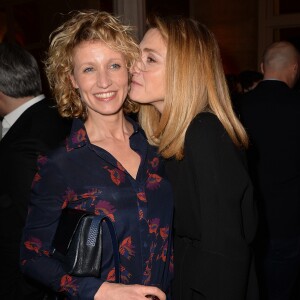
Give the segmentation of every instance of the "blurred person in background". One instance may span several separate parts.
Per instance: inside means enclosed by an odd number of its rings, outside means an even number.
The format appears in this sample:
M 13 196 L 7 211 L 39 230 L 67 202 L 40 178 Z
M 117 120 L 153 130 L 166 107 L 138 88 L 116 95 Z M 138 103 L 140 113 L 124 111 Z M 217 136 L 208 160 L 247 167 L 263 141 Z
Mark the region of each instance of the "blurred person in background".
M 46 290 L 33 280 L 22 275 L 19 266 L 19 253 L 22 230 L 25 222 L 30 195 L 31 183 L 37 170 L 36 163 L 38 155 L 56 147 L 66 136 L 70 132 L 71 124 L 67 119 L 61 118 L 53 102 L 42 94 L 42 87 L 40 73 L 37 62 L 31 54 L 17 44 L 0 43 L 0 115 L 2 119 L 2 134 L 0 143 L 0 255 L 2 259 L 0 270 L 0 299 L 11 300 L 28 299 L 32 300 L 43 299 Z
M 256 250 L 259 280 L 262 295 L 262 299 L 275 300 L 284 300 L 299 299 L 299 295 L 293 299 L 294 289 L 300 286 L 299 282 L 300 266 L 300 136 L 300 92 L 292 89 L 299 78 L 300 71 L 299 67 L 300 59 L 299 53 L 291 43 L 282 41 L 271 44 L 265 51 L 261 66 L 264 77 L 255 89 L 243 95 L 240 100 L 237 107 L 241 120 L 250 137 L 250 146 L 248 152 L 249 168 L 255 189 L 255 195 L 259 209 L 259 224 L 258 237 L 256 243 Z

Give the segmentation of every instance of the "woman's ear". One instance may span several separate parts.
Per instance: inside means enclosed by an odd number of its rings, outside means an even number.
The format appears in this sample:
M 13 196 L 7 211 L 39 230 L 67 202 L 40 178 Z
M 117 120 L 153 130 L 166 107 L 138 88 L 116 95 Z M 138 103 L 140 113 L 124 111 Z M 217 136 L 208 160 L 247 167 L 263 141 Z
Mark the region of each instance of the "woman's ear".
M 262 74 L 264 74 L 264 64 L 262 63 L 261 62 L 260 67 Z
M 70 74 L 69 77 L 71 81 L 72 85 L 75 89 L 78 89 L 79 88 L 77 84 L 73 74 Z

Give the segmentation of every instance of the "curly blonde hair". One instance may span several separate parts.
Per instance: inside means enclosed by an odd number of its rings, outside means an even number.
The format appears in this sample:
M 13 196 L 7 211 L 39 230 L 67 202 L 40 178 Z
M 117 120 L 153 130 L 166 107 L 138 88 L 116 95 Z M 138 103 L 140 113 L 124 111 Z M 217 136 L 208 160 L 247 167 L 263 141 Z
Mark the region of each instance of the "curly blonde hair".
M 79 118 L 86 119 L 87 113 L 85 104 L 81 101 L 79 93 L 71 84 L 70 76 L 73 72 L 73 64 L 72 57 L 73 49 L 79 44 L 84 41 L 102 41 L 112 49 L 116 51 L 120 52 L 124 55 L 128 71 L 139 55 L 139 49 L 132 32 L 132 27 L 121 24 L 118 18 L 113 16 L 106 12 L 102 12 L 95 10 L 86 10 L 82 11 L 71 12 L 68 20 L 51 33 L 50 38 L 50 45 L 47 58 L 45 62 L 45 68 L 50 87 L 54 95 L 59 112 L 63 117 L 72 118 Z M 125 113 L 136 112 L 138 109 L 138 105 L 126 98 L 123 109 Z

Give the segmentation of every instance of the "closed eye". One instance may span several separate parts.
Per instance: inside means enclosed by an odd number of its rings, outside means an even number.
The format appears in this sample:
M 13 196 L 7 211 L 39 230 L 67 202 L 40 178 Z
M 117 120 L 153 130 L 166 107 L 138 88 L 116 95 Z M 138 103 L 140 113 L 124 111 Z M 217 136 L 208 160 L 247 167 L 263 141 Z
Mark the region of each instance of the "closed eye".
M 147 57 L 147 61 L 146 59 L 147 63 L 153 63 L 157 61 L 151 57 Z

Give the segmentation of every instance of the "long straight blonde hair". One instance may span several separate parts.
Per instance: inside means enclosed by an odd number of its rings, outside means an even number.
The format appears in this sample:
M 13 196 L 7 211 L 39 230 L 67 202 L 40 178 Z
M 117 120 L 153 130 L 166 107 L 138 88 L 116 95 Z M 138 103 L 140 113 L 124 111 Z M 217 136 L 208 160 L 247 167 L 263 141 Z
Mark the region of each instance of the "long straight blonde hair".
M 148 21 L 149 27 L 158 29 L 167 45 L 166 66 L 164 109 L 162 115 L 151 105 L 140 105 L 139 120 L 151 144 L 158 146 L 160 152 L 164 158 L 175 157 L 178 161 L 184 157 L 184 144 L 185 136 L 188 126 L 198 113 L 206 111 L 212 112 L 217 116 L 235 145 L 246 148 L 248 144 L 248 138 L 246 132 L 233 111 L 222 65 L 218 44 L 213 34 L 203 24 L 188 18 L 172 18 L 164 19 L 155 17 Z

